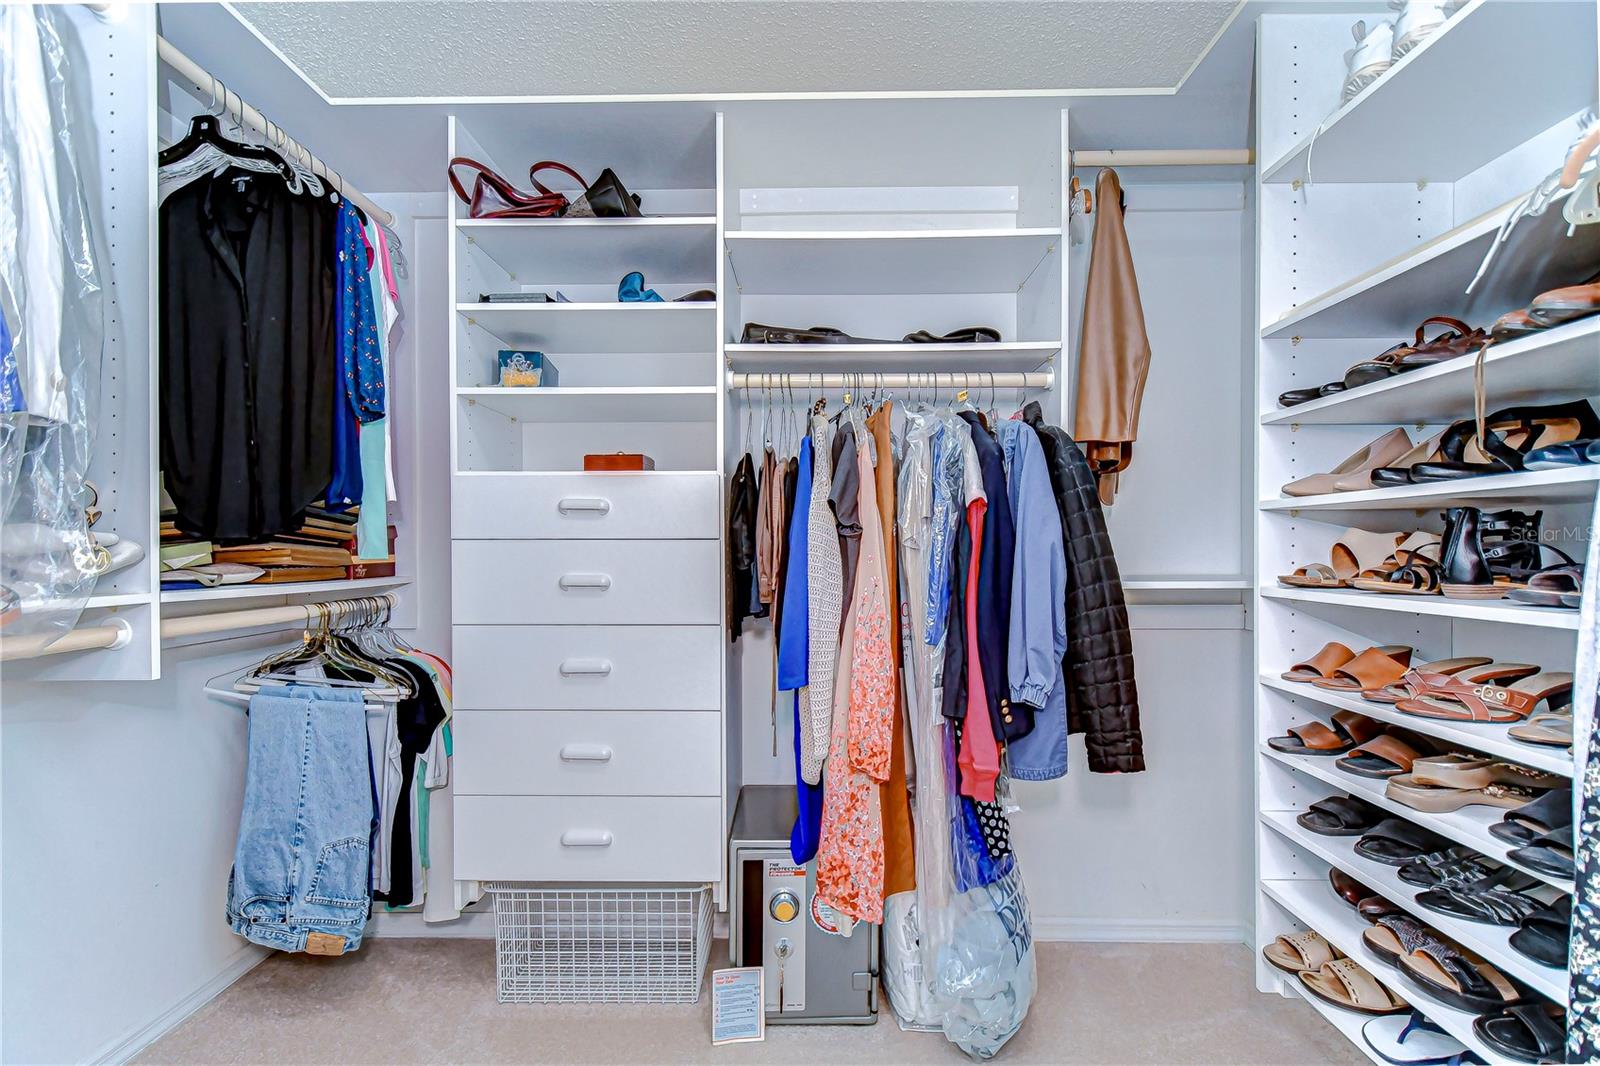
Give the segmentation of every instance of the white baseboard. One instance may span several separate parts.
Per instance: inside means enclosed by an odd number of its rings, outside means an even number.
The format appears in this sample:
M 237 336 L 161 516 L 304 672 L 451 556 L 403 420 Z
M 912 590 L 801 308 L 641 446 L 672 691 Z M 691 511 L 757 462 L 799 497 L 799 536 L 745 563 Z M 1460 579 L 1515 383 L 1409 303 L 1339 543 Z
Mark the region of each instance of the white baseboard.
M 1035 939 L 1050 942 L 1201 943 L 1249 943 L 1249 932 L 1242 923 L 1224 921 L 1172 922 L 1148 919 L 1098 919 L 1078 917 L 1053 917 L 1034 914 L 1031 923 Z
M 247 944 L 215 976 L 187 995 L 152 1021 L 138 1028 L 89 1058 L 95 1063 L 118 1064 L 127 1062 L 181 1023 L 242 977 L 271 954 L 270 950 Z

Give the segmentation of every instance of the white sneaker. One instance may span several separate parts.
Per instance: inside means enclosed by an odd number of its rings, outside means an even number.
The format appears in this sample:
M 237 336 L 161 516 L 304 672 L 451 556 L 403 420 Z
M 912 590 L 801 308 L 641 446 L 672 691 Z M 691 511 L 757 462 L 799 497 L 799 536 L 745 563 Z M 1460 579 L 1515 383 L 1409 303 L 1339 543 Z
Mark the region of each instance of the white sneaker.
M 1393 31 L 1392 60 L 1397 62 L 1441 26 L 1447 20 L 1445 0 L 1390 0 L 1389 6 L 1399 12 Z
M 1392 51 L 1394 39 L 1394 25 L 1388 22 L 1380 22 L 1369 31 L 1364 20 L 1355 23 L 1351 30 L 1358 46 L 1345 54 L 1347 77 L 1343 88 L 1342 101 L 1346 103 L 1393 65 Z

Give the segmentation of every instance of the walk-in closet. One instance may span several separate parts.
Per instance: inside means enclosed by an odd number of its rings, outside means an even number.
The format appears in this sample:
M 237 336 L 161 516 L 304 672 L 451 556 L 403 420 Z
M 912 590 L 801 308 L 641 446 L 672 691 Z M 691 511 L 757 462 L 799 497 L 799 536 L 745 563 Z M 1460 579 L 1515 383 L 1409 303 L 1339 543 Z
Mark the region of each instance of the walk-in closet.
M 1600 664 L 1600 9 L 1593 0 L 1022 0 L 1018 2 L 236 3 L 0 4 L 0 1062 L 643 1062 L 1523 1063 L 1600 1061 L 1600 774 L 1589 761 Z

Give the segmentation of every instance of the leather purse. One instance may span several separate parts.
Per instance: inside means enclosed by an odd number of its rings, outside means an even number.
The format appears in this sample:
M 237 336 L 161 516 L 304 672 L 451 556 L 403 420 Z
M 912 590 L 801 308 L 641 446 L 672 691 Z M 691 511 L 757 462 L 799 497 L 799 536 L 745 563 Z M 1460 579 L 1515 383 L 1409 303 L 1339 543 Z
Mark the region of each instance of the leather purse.
M 449 162 L 448 173 L 450 183 L 457 197 L 468 205 L 469 217 L 476 219 L 522 218 L 556 218 L 566 213 L 570 201 L 564 194 L 552 192 L 535 183 L 539 190 L 538 195 L 519 190 L 504 178 L 483 164 L 468 157 L 455 157 Z M 468 167 L 478 171 L 470 196 L 455 173 L 457 166 Z
M 565 213 L 565 217 L 582 218 L 602 218 L 643 217 L 641 198 L 629 193 L 611 168 L 606 168 L 593 184 L 588 183 L 572 168 L 554 161 L 541 161 L 530 167 L 530 180 L 541 193 L 558 196 L 539 182 L 537 175 L 542 170 L 556 170 L 568 175 L 584 188 L 584 192 L 572 202 Z

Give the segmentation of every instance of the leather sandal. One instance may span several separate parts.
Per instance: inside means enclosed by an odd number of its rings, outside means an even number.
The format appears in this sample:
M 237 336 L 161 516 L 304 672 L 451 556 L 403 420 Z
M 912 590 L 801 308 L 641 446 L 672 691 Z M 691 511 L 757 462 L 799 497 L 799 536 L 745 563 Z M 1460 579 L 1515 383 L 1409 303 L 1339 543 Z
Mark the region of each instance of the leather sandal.
M 1369 972 L 1351 958 L 1333 960 L 1316 972 L 1303 971 L 1297 974 L 1304 988 L 1316 997 L 1334 1005 L 1368 1015 L 1383 1015 L 1409 1011 L 1409 1004 L 1384 986 Z
M 1555 565 L 1528 576 L 1527 583 L 1524 587 L 1510 589 L 1506 597 L 1513 601 L 1537 606 L 1566 608 L 1568 598 L 1576 594 L 1581 596 L 1583 584 L 1583 565 L 1568 562 Z
M 1398 681 L 1379 688 L 1362 690 L 1362 697 L 1372 702 L 1393 703 L 1417 695 L 1420 688 L 1413 688 L 1413 675 L 1417 675 L 1419 687 L 1425 675 L 1434 675 L 1442 678 L 1457 675 L 1474 678 L 1474 683 L 1485 683 L 1504 676 L 1490 668 L 1496 666 L 1488 656 L 1463 656 L 1415 665 Z M 1521 677 L 1538 671 L 1538 667 L 1528 664 L 1497 664 L 1504 668 L 1521 670 L 1513 676 Z
M 1382 723 L 1352 711 L 1338 711 L 1332 717 L 1332 728 L 1317 720 L 1290 727 L 1285 735 L 1269 738 L 1267 744 L 1274 750 L 1290 754 L 1325 756 L 1340 755 L 1378 735 L 1384 727 Z
M 1476 789 L 1496 784 L 1513 785 L 1542 790 L 1558 787 L 1568 779 L 1563 776 L 1483 756 L 1451 753 L 1423 757 L 1413 766 L 1413 773 L 1419 784 L 1438 787 Z
M 1509 736 L 1520 741 L 1547 746 L 1570 748 L 1573 742 L 1573 719 L 1569 707 L 1564 711 L 1553 711 L 1531 715 L 1525 722 L 1511 727 L 1508 731 Z
M 1529 1000 L 1473 1019 L 1473 1033 L 1485 1044 L 1509 1059 L 1525 1063 L 1559 1063 L 1565 1060 L 1566 1012 L 1562 1007 L 1546 1000 Z
M 1533 318 L 1527 308 L 1504 313 L 1494 322 L 1490 330 L 1492 343 L 1503 343 L 1549 328 Z
M 771 326 L 747 321 L 743 327 L 740 343 L 803 344 L 884 344 L 893 342 L 885 340 L 854 337 L 837 328 L 825 326 L 815 326 L 807 328 Z
M 1493 784 L 1479 789 L 1468 789 L 1425 785 L 1417 780 L 1414 773 L 1398 775 L 1388 781 L 1385 792 L 1387 798 L 1416 810 L 1435 814 L 1452 813 L 1469 806 L 1487 806 L 1509 809 L 1524 805 L 1537 797 L 1537 792 L 1524 786 Z
M 1559 830 L 1565 831 L 1570 838 L 1572 822 L 1572 795 L 1569 787 L 1551 790 L 1527 805 L 1507 812 L 1499 822 L 1489 826 L 1489 832 L 1497 839 L 1516 846 L 1528 846 L 1547 834 Z
M 1543 703 L 1570 704 L 1573 679 L 1571 672 L 1543 671 L 1503 685 L 1484 684 L 1472 685 L 1452 676 L 1439 683 L 1428 683 L 1417 697 L 1400 701 L 1395 705 L 1398 710 L 1418 716 L 1450 720 L 1501 723 L 1519 722 L 1527 718 Z
M 1412 449 L 1413 443 L 1403 428 L 1396 428 L 1375 439 L 1341 462 L 1331 471 L 1302 478 L 1284 485 L 1281 489 L 1285 496 L 1300 497 L 1328 494 L 1336 491 L 1335 483 L 1359 472 L 1369 472 L 1379 467 L 1392 465 L 1397 458 Z
M 1309 683 L 1315 679 L 1330 676 L 1332 671 L 1355 657 L 1355 653 L 1345 645 L 1337 642 L 1330 642 L 1309 659 L 1292 665 L 1289 669 L 1280 675 L 1285 681 Z
M 1452 1006 L 1472 1012 L 1496 1010 L 1521 1001 L 1522 996 L 1504 975 L 1479 956 L 1464 951 L 1439 938 L 1419 946 L 1398 960 L 1398 966 L 1405 975 L 1435 997 Z
M 1368 803 L 1353 797 L 1334 796 L 1311 804 L 1308 809 L 1297 816 L 1297 822 L 1305 829 L 1323 836 L 1359 836 L 1369 831 L 1382 821 L 1384 812 Z
M 1395 548 L 1391 557 L 1383 566 L 1365 570 L 1349 580 L 1350 586 L 1359 590 L 1391 594 L 1419 595 L 1437 593 L 1441 571 L 1439 556 L 1442 546 L 1439 535 L 1423 531 L 1419 531 L 1408 536 Z
M 1356 776 L 1372 779 L 1386 779 L 1410 772 L 1415 761 L 1421 754 L 1409 743 L 1391 734 L 1384 734 L 1375 737 L 1352 750 L 1334 764 L 1341 770 Z
M 1396 816 L 1386 819 L 1362 836 L 1355 845 L 1355 852 L 1367 859 L 1394 867 L 1400 867 L 1419 857 L 1447 849 L 1451 845 L 1445 838 L 1411 821 Z
M 1263 957 L 1272 965 L 1285 972 L 1297 974 L 1302 972 L 1319 970 L 1326 964 L 1342 957 L 1338 950 L 1319 934 L 1311 929 L 1293 934 L 1280 935 L 1262 950 Z
M 1574 840 L 1571 831 L 1563 829 L 1551 832 L 1540 837 L 1532 844 L 1507 851 L 1509 859 L 1529 868 L 1552 877 L 1569 880 L 1575 876 Z
M 1472 849 L 1465 846 L 1455 846 L 1439 852 L 1421 856 L 1400 867 L 1397 876 L 1406 884 L 1423 888 L 1448 886 L 1457 887 L 1473 884 L 1500 884 L 1518 872 L 1506 867 L 1492 866 Z
M 1399 361 L 1413 350 L 1412 346 L 1403 342 L 1393 346 L 1379 355 L 1352 365 L 1345 373 L 1343 383 L 1348 390 L 1385 379 L 1397 373 Z
M 1330 564 L 1314 563 L 1299 567 L 1291 574 L 1278 576 L 1279 583 L 1292 587 L 1311 588 L 1347 588 L 1355 577 L 1363 573 L 1383 571 L 1406 536 L 1403 532 L 1375 533 L 1356 528 L 1345 530 L 1330 548 Z
M 1414 650 L 1403 646 L 1385 646 L 1367 649 L 1348 662 L 1333 670 L 1325 677 L 1313 679 L 1311 683 L 1316 687 L 1335 691 L 1358 692 L 1368 688 L 1377 688 L 1398 680 L 1407 672 Z
M 1411 350 L 1396 359 L 1396 373 L 1402 373 L 1424 368 L 1471 354 L 1490 343 L 1490 334 L 1480 328 L 1471 328 L 1459 320 L 1444 316 L 1434 316 L 1425 320 L 1417 329 Z M 1426 329 L 1431 323 L 1450 327 L 1447 331 L 1429 340 L 1424 339 Z
M 1414 899 L 1417 904 L 1426 909 L 1477 923 L 1501 926 L 1516 926 L 1542 906 L 1538 900 L 1507 888 L 1467 886 L 1463 887 L 1443 887 L 1424 891 Z
M 1363 944 L 1382 960 L 1395 966 L 1402 956 L 1428 943 L 1443 942 L 1442 936 L 1419 920 L 1404 912 L 1380 918 L 1362 934 Z
M 1563 969 L 1567 967 L 1570 936 L 1571 910 L 1571 896 L 1563 893 L 1555 902 L 1523 919 L 1508 940 L 1509 946 L 1520 954 L 1543 965 Z
M 1490 474 L 1500 474 L 1524 470 L 1524 456 L 1538 448 L 1600 436 L 1600 418 L 1586 399 L 1557 404 L 1515 406 L 1486 415 L 1485 420 L 1468 419 L 1455 422 L 1443 435 L 1440 447 L 1444 460 L 1418 463 L 1411 468 L 1412 477 L 1415 482 L 1431 482 Z

